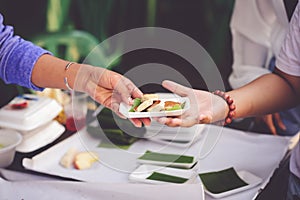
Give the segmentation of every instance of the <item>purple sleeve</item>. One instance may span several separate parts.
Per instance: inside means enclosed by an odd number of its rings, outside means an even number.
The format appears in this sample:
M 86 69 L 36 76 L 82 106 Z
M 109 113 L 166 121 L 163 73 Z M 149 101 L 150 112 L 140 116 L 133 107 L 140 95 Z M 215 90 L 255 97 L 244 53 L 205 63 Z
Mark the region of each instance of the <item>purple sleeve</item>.
M 7 84 L 11 83 L 26 87 L 31 89 L 38 90 L 42 90 L 43 88 L 38 87 L 34 85 L 31 81 L 31 77 L 33 68 L 36 62 L 41 55 L 46 54 L 51 54 L 51 53 L 37 46 L 30 42 L 25 40 L 18 36 L 14 35 L 13 27 L 4 25 L 3 22 L 3 17 L 0 13 L 0 78 L 4 80 Z

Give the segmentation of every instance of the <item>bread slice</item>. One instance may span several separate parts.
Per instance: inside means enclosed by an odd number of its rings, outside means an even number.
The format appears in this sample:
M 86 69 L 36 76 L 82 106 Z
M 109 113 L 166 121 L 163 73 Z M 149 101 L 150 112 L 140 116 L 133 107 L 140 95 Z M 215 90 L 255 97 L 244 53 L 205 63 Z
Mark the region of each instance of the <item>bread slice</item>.
M 153 104 L 153 100 L 152 99 L 148 99 L 150 100 L 147 100 L 141 103 L 136 109 L 137 112 L 141 112 L 145 110 Z
M 149 112 L 158 112 L 164 109 L 164 103 L 162 101 L 158 100 L 154 101 L 154 103 L 146 110 Z
M 141 99 L 142 102 L 144 102 L 144 101 L 152 99 L 154 102 L 154 100 L 158 100 L 159 98 L 158 94 L 144 94 Z

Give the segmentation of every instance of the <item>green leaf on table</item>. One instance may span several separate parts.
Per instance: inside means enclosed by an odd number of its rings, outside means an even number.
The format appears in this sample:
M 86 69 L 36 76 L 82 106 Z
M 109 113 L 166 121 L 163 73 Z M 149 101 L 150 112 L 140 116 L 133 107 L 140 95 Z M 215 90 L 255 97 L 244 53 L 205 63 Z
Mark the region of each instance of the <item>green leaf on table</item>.
M 221 193 L 248 185 L 245 181 L 240 178 L 234 168 L 230 168 L 223 170 L 214 172 L 202 173 L 198 175 L 201 179 L 206 189 L 212 193 L 217 194 Z
M 147 160 L 163 162 L 181 163 L 193 163 L 194 159 L 194 157 L 190 156 L 174 154 L 160 153 L 158 153 L 150 151 L 146 151 L 143 155 L 138 158 L 139 159 L 143 160 Z
M 100 148 L 117 148 L 125 150 L 128 150 L 131 145 L 118 145 L 111 143 L 102 142 L 97 146 Z
M 87 126 L 87 132 L 93 137 L 101 139 L 100 147 L 112 147 L 127 148 L 144 135 L 146 131 L 145 127 L 138 128 L 133 125 L 130 121 L 126 119 L 122 119 L 118 116 L 114 116 L 111 110 L 104 108 L 97 116 L 98 126 L 94 126 L 90 125 Z
M 148 177 L 146 178 L 149 180 L 153 180 L 166 182 L 175 183 L 185 183 L 188 179 L 176 176 L 166 174 L 155 172 L 154 172 Z

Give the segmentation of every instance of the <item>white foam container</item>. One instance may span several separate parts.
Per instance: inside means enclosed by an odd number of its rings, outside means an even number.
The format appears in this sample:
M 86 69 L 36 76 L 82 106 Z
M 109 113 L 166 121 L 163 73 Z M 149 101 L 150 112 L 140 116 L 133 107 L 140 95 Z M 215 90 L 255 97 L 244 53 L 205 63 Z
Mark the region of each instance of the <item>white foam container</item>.
M 49 144 L 54 141 L 64 133 L 65 129 L 65 127 L 57 122 L 56 120 L 53 120 L 48 123 L 31 131 L 21 132 L 23 136 L 23 140 L 22 140 L 21 144 L 18 145 L 16 149 L 18 152 L 25 153 L 31 152 L 36 150 Z
M 30 131 L 35 129 L 49 122 L 55 118 L 62 110 L 62 106 L 55 100 L 47 97 L 42 97 L 35 95 L 31 95 L 27 94 L 23 96 L 34 100 L 28 100 L 28 107 L 23 109 L 12 109 L 10 105 L 21 97 L 16 97 L 7 105 L 0 109 L 0 127 L 14 129 L 20 131 Z

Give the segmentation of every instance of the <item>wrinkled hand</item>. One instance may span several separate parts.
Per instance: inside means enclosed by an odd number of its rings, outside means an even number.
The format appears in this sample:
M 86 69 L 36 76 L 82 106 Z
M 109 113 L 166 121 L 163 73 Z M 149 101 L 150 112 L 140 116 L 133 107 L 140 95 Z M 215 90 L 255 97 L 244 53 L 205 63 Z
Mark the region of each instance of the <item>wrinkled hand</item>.
M 286 127 L 282 121 L 279 113 L 273 113 L 275 114 L 270 114 L 262 116 L 256 117 L 256 122 L 261 122 L 261 121 L 267 125 L 270 131 L 273 135 L 277 135 L 277 133 L 275 125 L 276 123 L 280 129 L 285 130 L 286 130 Z
M 184 97 L 188 97 L 190 101 L 190 109 L 185 112 L 179 117 L 167 117 L 157 118 L 157 122 L 173 127 L 180 126 L 185 127 L 189 127 L 201 123 L 210 123 L 218 121 L 224 118 L 226 115 L 228 107 L 225 101 L 219 97 L 210 93 L 210 92 L 192 89 L 178 84 L 174 82 L 170 81 L 164 81 L 162 84 L 165 88 L 178 95 Z
M 87 93 L 90 96 L 96 101 L 115 112 L 119 117 L 125 118 L 119 111 L 119 107 L 121 102 L 131 105 L 133 102 L 133 98 L 137 98 L 143 95 L 141 91 L 128 79 L 120 74 L 103 68 L 95 67 L 87 65 L 82 65 L 79 70 L 76 77 L 74 85 L 74 89 Z M 144 119 L 131 119 L 135 126 L 141 127 L 143 122 L 146 126 L 150 124 L 150 119 L 146 118 Z

